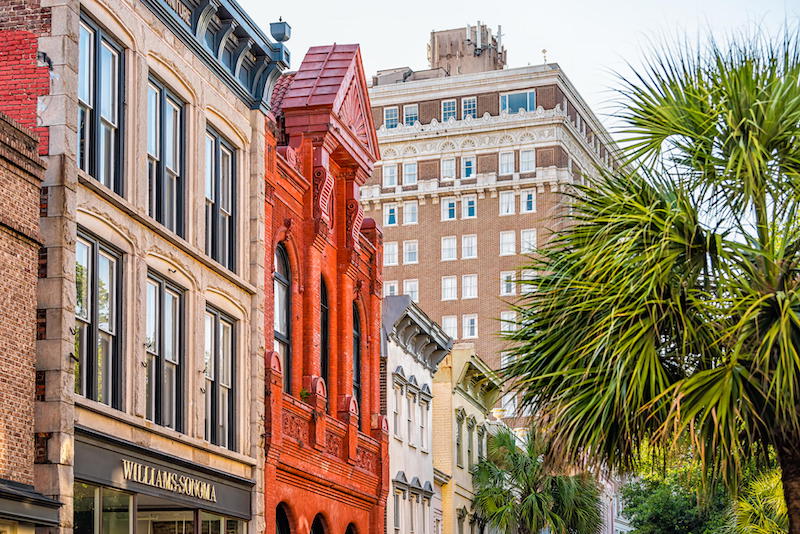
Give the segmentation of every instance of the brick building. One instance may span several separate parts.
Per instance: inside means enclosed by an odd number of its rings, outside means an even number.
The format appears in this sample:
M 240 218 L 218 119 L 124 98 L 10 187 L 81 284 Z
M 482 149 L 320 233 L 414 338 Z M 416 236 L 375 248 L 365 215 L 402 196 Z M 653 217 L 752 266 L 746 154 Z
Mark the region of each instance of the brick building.
M 81 534 L 173 533 L 187 531 L 239 534 L 263 532 L 264 403 L 265 223 L 264 209 L 269 95 L 276 79 L 288 64 L 286 23 L 275 23 L 271 39 L 231 0 L 196 2 L 189 0 L 3 0 L 0 4 L 0 107 L 41 134 L 39 149 L 47 164 L 38 201 L 42 246 L 38 256 L 35 431 L 37 439 L 32 481 L 37 491 L 62 503 L 53 532 Z
M 35 526 L 46 527 L 58 524 L 58 502 L 34 491 L 34 464 L 36 451 L 34 445 L 34 419 L 36 336 L 42 334 L 41 317 L 37 314 L 36 289 L 40 244 L 39 224 L 39 191 L 44 168 L 37 152 L 38 139 L 18 124 L 0 112 L 0 249 L 0 312 L 2 316 L 0 323 L 0 532 L 11 534 L 33 534 Z
M 278 115 L 277 150 L 268 142 L 266 221 L 267 264 L 273 273 L 266 285 L 267 300 L 275 305 L 267 308 L 267 422 L 266 426 L 265 511 L 268 533 L 331 534 L 382 533 L 388 487 L 388 437 L 385 417 L 381 415 L 380 395 L 381 235 L 373 220 L 364 218 L 358 194 L 378 158 L 378 147 L 358 45 L 335 45 L 311 48 L 297 72 L 281 77 L 273 95 L 273 111 Z
M 480 356 L 495 370 L 503 364 L 503 343 L 497 335 L 502 327 L 509 328 L 514 318 L 506 303 L 533 287 L 515 283 L 532 274 L 525 269 L 526 258 L 545 242 L 567 209 L 565 190 L 611 160 L 611 139 L 557 64 L 551 64 L 499 70 L 500 62 L 487 66 L 488 71 L 446 76 L 443 70 L 428 79 L 376 77 L 370 94 L 382 158 L 361 194 L 365 212 L 381 221 L 384 234 L 384 295 L 409 294 L 454 340 L 474 343 Z M 508 396 L 497 415 L 516 416 L 514 397 Z M 460 29 L 462 38 L 470 28 Z M 466 64 L 474 58 L 460 58 Z

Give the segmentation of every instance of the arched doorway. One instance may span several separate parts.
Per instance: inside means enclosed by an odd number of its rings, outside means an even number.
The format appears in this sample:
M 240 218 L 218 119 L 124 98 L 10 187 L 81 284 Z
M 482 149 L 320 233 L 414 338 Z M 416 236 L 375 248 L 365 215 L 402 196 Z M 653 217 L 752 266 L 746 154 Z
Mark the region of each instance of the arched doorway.
M 285 508 L 283 504 L 279 504 L 276 509 L 276 534 L 291 534 L 291 529 L 289 520 Z
M 327 529 L 326 529 L 323 517 L 318 513 L 314 520 L 309 534 L 327 534 Z
M 355 527 L 352 523 L 350 524 L 349 524 L 345 532 L 345 534 L 357 534 L 357 532 Z

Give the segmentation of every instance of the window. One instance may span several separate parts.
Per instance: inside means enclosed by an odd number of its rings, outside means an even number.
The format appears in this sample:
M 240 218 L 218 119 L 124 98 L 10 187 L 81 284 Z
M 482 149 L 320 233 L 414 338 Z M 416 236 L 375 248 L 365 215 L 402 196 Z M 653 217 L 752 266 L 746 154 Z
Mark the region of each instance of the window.
M 502 311 L 500 315 L 501 323 L 501 333 L 507 333 L 515 331 L 516 319 L 516 315 L 514 311 Z
M 529 111 L 534 111 L 536 108 L 536 104 L 535 91 L 524 91 L 501 95 L 500 100 L 500 108 L 502 113 L 504 111 L 511 114 L 519 112 L 520 110 Z
M 513 295 L 516 293 L 515 288 L 515 272 L 511 271 L 505 271 L 500 273 L 500 295 L 505 296 Z
M 512 392 L 508 392 L 502 396 L 501 406 L 505 413 L 506 416 L 512 416 L 516 411 L 516 395 Z M 513 355 L 508 353 L 501 353 L 501 369 L 504 369 L 510 366 L 514 361 Z
M 394 386 L 393 391 L 394 395 L 393 402 L 393 431 L 396 437 L 401 437 L 401 422 L 402 400 L 402 388 L 399 386 Z
M 514 152 L 504 152 L 499 154 L 499 175 L 508 175 L 513 174 L 515 170 L 514 157 Z
M 455 158 L 446 158 L 441 160 L 440 165 L 440 172 L 442 180 L 451 180 L 455 178 Z
M 442 292 L 441 301 L 457 300 L 457 280 L 456 276 L 445 276 L 441 278 L 441 288 Z
M 401 527 L 401 511 L 400 507 L 401 499 L 401 495 L 399 492 L 395 492 L 393 498 L 393 514 L 394 528 L 396 532 L 399 532 Z
M 484 443 L 485 431 L 483 427 L 479 427 L 477 433 L 477 457 L 479 461 L 484 460 Z
M 536 193 L 534 189 L 528 189 L 522 191 L 520 195 L 521 199 L 520 212 L 523 213 L 532 213 L 536 211 Z
M 469 117 L 473 118 L 477 118 L 477 97 L 467 97 L 462 99 L 462 119 L 465 119 Z
M 467 461 L 468 469 L 472 470 L 474 463 L 473 452 L 474 430 L 474 426 L 468 423 L 467 434 Z
M 385 204 L 383 208 L 384 218 L 384 226 L 393 226 L 398 224 L 398 208 L 397 204 Z
M 535 172 L 535 150 L 522 150 L 520 153 L 520 172 Z
M 398 265 L 398 246 L 397 242 L 386 242 L 384 245 L 384 266 L 394 266 Z
M 478 254 L 477 249 L 477 234 L 471 234 L 467 235 L 462 235 L 462 259 L 472 259 L 477 258 Z
M 234 270 L 235 229 L 233 207 L 233 198 L 235 198 L 234 163 L 234 153 L 232 147 L 216 133 L 210 130 L 206 134 L 205 159 L 205 206 L 206 235 L 205 252 L 211 257 L 230 270 Z
M 469 219 L 477 217 L 477 197 L 474 195 L 464 195 L 461 200 L 462 204 L 462 219 Z
M 147 127 L 148 179 L 148 214 L 173 232 L 183 235 L 183 200 L 184 196 L 182 175 L 183 161 L 183 102 L 156 80 L 151 78 L 148 87 L 148 123 Z
M 418 223 L 418 201 L 408 201 L 403 203 L 403 225 L 412 225 Z
M 383 297 L 398 295 L 398 283 L 395 279 L 395 281 L 385 281 L 383 284 Z
M 441 238 L 441 261 L 451 261 L 457 259 L 457 253 L 456 236 L 447 236 Z
M 504 216 L 509 215 L 513 215 L 516 210 L 515 202 L 516 196 L 514 191 L 501 191 L 499 198 L 499 215 Z
M 361 330 L 360 315 L 355 301 L 352 306 L 353 322 L 353 352 L 352 371 L 353 397 L 356 399 L 359 410 L 363 409 L 362 400 L 362 391 L 361 376 L 362 372 L 361 365 Z
M 78 139 L 76 156 L 78 167 L 106 186 L 119 194 L 123 192 L 121 175 L 122 163 L 122 136 L 120 132 L 123 118 L 121 112 L 124 86 L 122 81 L 123 65 L 122 48 L 89 19 L 81 17 L 79 29 L 78 100 L 78 119 L 77 123 Z
M 182 416 L 181 401 L 184 397 L 182 390 L 182 373 L 183 349 L 182 336 L 183 308 L 182 304 L 183 290 L 155 273 L 149 273 L 146 285 L 146 418 L 160 425 L 182 431 Z
M 525 294 L 530 293 L 535 291 L 535 287 L 532 282 L 534 280 L 535 272 L 532 270 L 525 269 L 527 270 L 522 270 L 521 274 L 520 293 Z
M 274 297 L 274 350 L 279 354 L 283 375 L 283 390 L 290 393 L 291 383 L 291 271 L 285 246 L 281 243 L 276 248 L 274 259 L 274 275 L 273 279 Z
M 473 176 L 476 172 L 476 160 L 474 156 L 468 157 L 462 157 L 462 178 L 469 178 Z
M 462 275 L 462 299 L 468 299 L 477 298 L 478 294 L 477 279 L 477 274 L 469 274 L 465 275 Z
M 442 113 L 442 122 L 446 122 L 452 119 L 456 119 L 457 114 L 456 107 L 456 100 L 452 99 L 453 100 L 446 100 L 442 101 L 441 107 Z
M 462 316 L 462 330 L 463 338 L 467 339 L 472 338 L 478 338 L 477 314 L 467 314 Z
M 324 279 L 320 279 L 320 365 L 321 375 L 327 387 L 329 375 L 329 330 L 330 326 L 329 319 L 329 305 L 327 287 Z
M 535 251 L 537 247 L 537 233 L 536 229 L 523 229 L 520 233 L 520 253 L 524 254 L 531 253 Z
M 515 231 L 504 231 L 500 233 L 500 256 L 512 255 L 516 254 L 516 248 Z
M 409 533 L 412 534 L 415 532 L 415 518 L 416 496 L 410 495 L 408 500 L 409 508 Z
M 406 264 L 418 264 L 418 240 L 409 240 L 403 242 L 403 254 L 404 258 L 403 263 Z
M 234 415 L 235 411 L 234 380 L 235 373 L 234 360 L 234 321 L 219 310 L 208 306 L 205 315 L 205 400 L 206 409 L 205 418 L 205 439 L 214 444 L 234 450 Z M 288 369 L 284 366 L 284 376 L 288 375 Z
M 408 439 L 409 444 L 413 445 L 414 441 L 414 420 L 413 422 L 414 414 L 414 403 L 413 399 L 411 395 L 406 395 L 406 402 L 407 430 L 406 434 Z
M 398 107 L 388 107 L 384 108 L 383 112 L 384 118 L 384 124 L 385 128 L 390 129 L 396 128 L 398 126 L 399 118 L 399 112 Z
M 410 297 L 413 302 L 418 303 L 419 301 L 419 285 L 417 279 L 409 279 L 403 281 L 403 290 L 404 294 Z
M 441 325 L 443 330 L 445 334 L 454 339 L 458 339 L 458 325 L 456 316 L 443 316 Z
M 397 178 L 397 164 L 389 164 L 383 166 L 382 171 L 383 187 L 394 187 L 398 185 Z
M 446 198 L 441 201 L 441 221 L 455 220 L 457 217 L 457 213 L 456 198 Z
M 456 444 L 456 463 L 458 467 L 463 467 L 463 423 L 464 425 L 463 417 L 459 417 L 457 414 L 457 421 Z
M 403 185 L 406 186 L 417 185 L 417 163 L 404 163 L 403 166 Z
M 418 104 L 411 104 L 403 106 L 403 116 L 404 118 L 403 123 L 408 126 L 414 125 L 414 123 L 419 121 Z
M 76 245 L 76 284 L 74 360 L 74 389 L 76 394 L 118 408 L 121 402 L 121 366 L 119 330 L 120 323 L 120 307 L 121 253 L 94 237 L 79 230 Z

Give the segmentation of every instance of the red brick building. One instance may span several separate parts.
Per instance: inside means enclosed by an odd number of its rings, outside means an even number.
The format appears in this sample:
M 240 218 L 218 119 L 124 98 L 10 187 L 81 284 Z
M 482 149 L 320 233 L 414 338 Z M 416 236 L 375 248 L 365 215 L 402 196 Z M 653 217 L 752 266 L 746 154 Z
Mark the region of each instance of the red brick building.
M 382 238 L 374 220 L 364 218 L 358 194 L 379 155 L 358 45 L 335 45 L 311 48 L 297 72 L 281 77 L 271 100 L 277 126 L 267 146 L 266 244 L 267 300 L 275 305 L 266 307 L 267 354 L 265 506 L 266 533 L 384 533 L 385 502 L 388 488 L 386 419 L 380 415 L 380 329 Z

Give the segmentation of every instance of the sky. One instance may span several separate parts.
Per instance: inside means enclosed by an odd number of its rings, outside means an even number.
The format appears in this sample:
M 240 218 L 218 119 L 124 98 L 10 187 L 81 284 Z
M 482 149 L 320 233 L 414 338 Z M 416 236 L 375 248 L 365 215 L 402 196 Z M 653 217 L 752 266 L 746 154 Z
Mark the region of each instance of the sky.
M 286 44 L 292 55 L 291 70 L 298 68 L 308 47 L 333 43 L 361 45 L 363 62 L 368 79 L 378 69 L 407 66 L 416 70 L 427 68 L 426 48 L 430 31 L 475 25 L 478 20 L 491 26 L 495 32 L 501 24 L 509 68 L 543 63 L 542 49 L 547 49 L 547 62 L 557 62 L 580 93 L 603 122 L 610 124 L 609 114 L 613 111 L 614 87 L 618 86 L 615 72 L 629 72 L 627 65 L 641 65 L 646 51 L 651 49 L 654 41 L 686 36 L 692 39 L 710 32 L 721 39 L 733 31 L 749 30 L 758 27 L 768 34 L 778 34 L 786 21 L 796 28 L 800 19 L 800 0 L 464 0 L 445 2 L 438 0 L 403 0 L 392 2 L 377 0 L 238 0 L 247 12 L 268 34 L 269 24 L 281 17 L 292 26 L 292 37 Z

